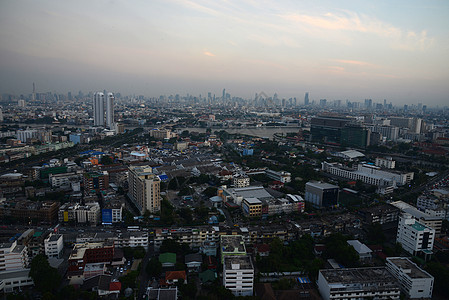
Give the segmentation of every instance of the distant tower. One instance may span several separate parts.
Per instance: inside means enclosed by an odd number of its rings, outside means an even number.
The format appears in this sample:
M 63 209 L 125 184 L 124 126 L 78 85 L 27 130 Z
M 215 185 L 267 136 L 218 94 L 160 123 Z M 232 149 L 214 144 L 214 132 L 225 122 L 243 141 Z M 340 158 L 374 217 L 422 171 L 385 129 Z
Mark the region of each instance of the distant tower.
M 226 92 L 224 88 L 223 90 L 222 97 L 222 101 L 225 101 L 226 96 Z
M 307 92 L 306 91 L 304 101 L 304 105 L 309 105 L 309 93 Z
M 94 95 L 93 104 L 94 125 L 95 126 L 104 126 L 104 93 L 100 92 L 96 92 Z
M 114 127 L 114 102 L 115 98 L 113 94 L 114 93 L 107 93 L 106 106 L 106 124 L 109 129 L 113 129 Z
M 35 101 L 36 99 L 36 97 L 35 84 L 33 81 L 33 88 L 32 97 L 32 101 Z

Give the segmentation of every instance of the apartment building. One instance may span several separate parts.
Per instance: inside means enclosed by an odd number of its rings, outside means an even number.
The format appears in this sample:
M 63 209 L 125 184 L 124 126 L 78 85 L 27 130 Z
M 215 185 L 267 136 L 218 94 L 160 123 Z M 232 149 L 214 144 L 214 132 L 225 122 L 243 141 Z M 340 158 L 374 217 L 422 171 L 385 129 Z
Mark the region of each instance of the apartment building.
M 434 277 L 427 272 L 420 268 L 408 258 L 404 257 L 388 257 L 386 260 L 386 268 L 399 282 L 400 288 L 407 298 L 412 299 L 432 299 L 432 294 L 434 282 Z
M 45 254 L 48 258 L 60 258 L 63 252 L 63 235 L 59 234 L 51 234 L 44 240 L 44 244 Z
M 152 168 L 149 166 L 129 166 L 129 172 L 128 179 L 129 191 L 128 195 L 138 208 L 142 215 L 147 211 L 151 213 L 160 211 L 161 206 L 160 193 L 160 179 L 156 175 L 152 173 Z
M 400 299 L 400 288 L 395 278 L 389 273 L 385 267 L 375 267 L 371 268 L 356 268 L 319 270 L 317 285 L 322 298 L 326 300 L 335 299 Z
M 435 230 L 419 222 L 411 215 L 407 213 L 403 213 L 400 215 L 397 234 L 396 241 L 401 244 L 404 250 L 412 255 L 416 255 L 420 253 L 424 253 L 425 255 L 433 253 L 432 252 L 435 236 Z

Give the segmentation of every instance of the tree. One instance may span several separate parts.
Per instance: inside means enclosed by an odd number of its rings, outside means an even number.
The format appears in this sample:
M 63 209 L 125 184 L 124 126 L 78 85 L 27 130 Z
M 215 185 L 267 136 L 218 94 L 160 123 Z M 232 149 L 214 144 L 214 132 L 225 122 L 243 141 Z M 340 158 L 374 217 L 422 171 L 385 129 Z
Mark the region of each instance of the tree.
M 162 265 L 156 257 L 153 257 L 148 263 L 146 267 L 146 271 L 149 276 L 154 277 L 159 277 L 162 271 Z
M 30 276 L 33 280 L 36 288 L 43 293 L 48 292 L 53 292 L 59 287 L 61 280 L 60 276 L 56 269 L 50 266 L 47 259 L 45 255 L 39 254 L 32 260 L 31 265 L 30 272 Z
M 381 225 L 378 223 L 371 225 L 368 229 L 367 237 L 369 242 L 374 244 L 378 244 L 383 245 L 386 239 Z
M 209 197 L 209 198 L 217 195 L 217 188 L 215 187 L 208 187 L 202 192 L 205 196 Z
M 133 251 L 133 257 L 136 259 L 140 259 L 144 258 L 144 257 L 146 253 L 146 251 L 144 247 L 142 246 L 137 246 L 139 247 L 135 247 Z

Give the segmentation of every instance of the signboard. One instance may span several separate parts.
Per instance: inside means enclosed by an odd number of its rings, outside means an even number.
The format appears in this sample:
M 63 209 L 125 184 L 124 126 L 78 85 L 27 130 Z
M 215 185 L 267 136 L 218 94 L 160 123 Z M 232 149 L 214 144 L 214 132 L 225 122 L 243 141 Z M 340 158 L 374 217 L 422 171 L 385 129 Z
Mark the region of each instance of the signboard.
M 102 224 L 108 224 L 108 225 L 112 224 L 112 209 L 102 209 Z

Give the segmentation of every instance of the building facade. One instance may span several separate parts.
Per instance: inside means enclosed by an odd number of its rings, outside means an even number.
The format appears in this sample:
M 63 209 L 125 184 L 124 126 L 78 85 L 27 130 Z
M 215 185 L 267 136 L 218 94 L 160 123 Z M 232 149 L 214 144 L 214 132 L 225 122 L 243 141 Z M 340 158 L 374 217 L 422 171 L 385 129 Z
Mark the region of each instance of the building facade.
M 403 213 L 400 215 L 397 234 L 396 241 L 401 244 L 404 250 L 412 255 L 416 255 L 420 253 L 431 254 L 432 252 L 435 236 L 435 230 L 419 222 L 411 215 L 407 213 Z
M 160 179 L 156 175 L 152 173 L 152 168 L 149 166 L 130 166 L 129 168 L 128 181 L 129 191 L 128 195 L 135 204 L 141 213 L 144 214 L 146 210 L 152 213 L 157 212 L 161 210 L 160 189 Z
M 324 300 L 337 299 L 400 299 L 400 289 L 394 277 L 387 271 L 385 267 L 376 267 L 372 268 L 357 268 L 320 270 L 317 283 L 319 292 Z
M 316 208 L 320 208 L 336 206 L 338 205 L 339 187 L 331 184 L 319 182 L 307 182 L 305 189 L 305 201 L 311 204 Z
M 432 299 L 432 294 L 434 281 L 434 277 L 420 268 L 408 258 L 404 257 L 388 257 L 386 260 L 386 269 L 399 281 L 400 287 L 404 294 L 410 299 Z

